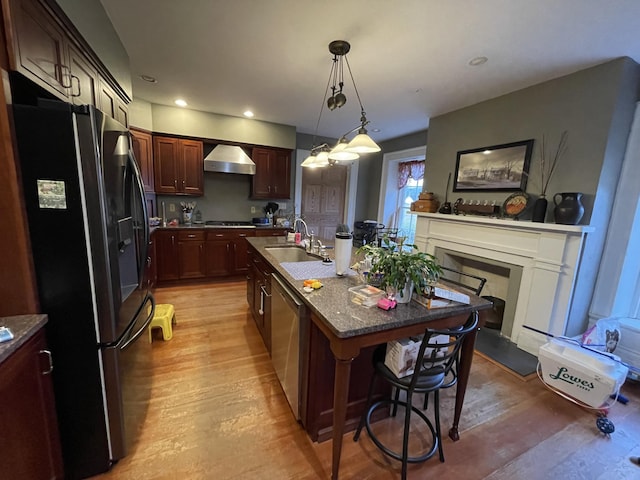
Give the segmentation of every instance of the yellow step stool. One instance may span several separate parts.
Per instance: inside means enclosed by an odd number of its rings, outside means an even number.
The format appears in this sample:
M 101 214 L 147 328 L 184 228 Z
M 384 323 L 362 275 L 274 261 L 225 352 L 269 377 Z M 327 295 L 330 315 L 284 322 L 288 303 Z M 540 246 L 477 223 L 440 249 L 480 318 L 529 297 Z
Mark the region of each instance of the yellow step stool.
M 155 309 L 154 316 L 148 328 L 149 332 L 149 341 L 152 342 L 152 328 L 162 328 L 163 340 L 167 341 L 172 338 L 172 325 L 176 324 L 175 312 L 173 304 L 156 304 Z

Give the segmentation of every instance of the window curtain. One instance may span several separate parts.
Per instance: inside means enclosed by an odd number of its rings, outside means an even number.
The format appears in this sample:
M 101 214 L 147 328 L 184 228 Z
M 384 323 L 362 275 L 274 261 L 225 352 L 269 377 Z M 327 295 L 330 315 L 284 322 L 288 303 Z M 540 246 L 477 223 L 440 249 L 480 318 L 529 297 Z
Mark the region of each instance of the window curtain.
M 406 186 L 409 178 L 412 178 L 416 180 L 421 180 L 424 176 L 425 166 L 425 162 L 421 160 L 402 162 L 398 164 L 398 180 L 397 184 L 399 190 Z

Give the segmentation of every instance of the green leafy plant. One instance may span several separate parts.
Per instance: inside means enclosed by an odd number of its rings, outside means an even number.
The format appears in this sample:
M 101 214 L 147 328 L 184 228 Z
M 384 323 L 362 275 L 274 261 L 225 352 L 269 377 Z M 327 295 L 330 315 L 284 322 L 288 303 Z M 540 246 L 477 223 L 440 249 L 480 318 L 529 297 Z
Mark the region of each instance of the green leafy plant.
M 416 291 L 423 292 L 427 286 L 436 283 L 442 271 L 433 255 L 419 251 L 416 245 L 410 244 L 400 244 L 392 242 L 389 237 L 383 236 L 380 246 L 369 244 L 364 245 L 357 250 L 357 254 L 363 254 L 371 259 L 371 265 L 370 274 L 380 274 L 380 287 L 384 289 L 391 289 L 401 295 L 408 282 L 412 282 Z

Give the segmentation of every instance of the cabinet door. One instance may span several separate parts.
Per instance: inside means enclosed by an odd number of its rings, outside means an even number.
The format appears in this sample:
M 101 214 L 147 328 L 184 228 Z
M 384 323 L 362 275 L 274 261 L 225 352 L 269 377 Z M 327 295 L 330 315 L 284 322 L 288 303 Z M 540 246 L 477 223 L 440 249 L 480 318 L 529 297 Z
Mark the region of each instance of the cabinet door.
M 43 373 L 49 369 L 44 333 L 40 330 L 1 364 L 0 375 L 0 450 L 2 457 L 0 464 L 0 479 L 43 479 L 62 478 L 62 463 L 51 376 Z
M 97 106 L 96 92 L 98 91 L 98 74 L 94 67 L 88 62 L 85 56 L 70 44 L 69 47 L 70 71 L 71 77 L 70 82 L 72 103 L 76 105 L 90 105 Z
M 161 231 L 154 232 L 156 252 L 157 278 L 157 282 L 179 280 L 178 255 L 178 246 L 177 231 Z
M 203 231 L 194 231 L 184 230 L 178 232 L 179 238 L 178 247 L 179 269 L 179 279 L 185 279 L 200 278 L 205 277 L 205 240 Z
M 256 284 L 255 277 L 255 273 L 252 267 L 252 262 L 253 254 L 250 250 L 248 253 L 248 262 L 246 279 L 247 281 L 247 287 L 246 296 L 250 311 L 253 316 L 255 309 L 255 302 L 254 293 Z
M 230 254 L 232 246 L 232 241 L 224 238 L 217 239 L 208 239 L 206 243 L 206 272 L 207 276 L 225 276 L 229 274 L 231 270 Z
M 291 155 L 290 151 L 260 147 L 255 147 L 252 152 L 252 159 L 256 165 L 256 172 L 252 179 L 252 184 L 251 197 L 257 199 L 290 199 L 290 175 Z
M 182 163 L 182 175 L 181 180 L 182 184 L 178 186 L 178 190 L 188 195 L 204 195 L 203 178 L 204 162 L 203 149 L 203 143 L 200 141 L 184 140 L 180 140 L 181 155 Z
M 156 194 L 176 194 L 178 191 L 177 187 L 178 177 L 178 139 L 174 138 L 153 136 L 153 159 L 154 181 L 154 186 Z
M 130 131 L 132 135 L 132 142 L 134 154 L 141 172 L 145 192 L 154 192 L 154 173 L 153 169 L 152 142 L 152 138 L 151 134 L 143 131 L 131 128 Z
M 70 84 L 69 67 L 66 49 L 66 39 L 64 33 L 54 20 L 39 4 L 36 0 L 11 0 L 11 12 L 14 18 L 13 55 L 10 59 L 12 68 L 22 73 L 48 90 L 53 90 L 63 97 L 68 97 L 68 91 Z
M 255 147 L 252 152 L 252 159 L 256 166 L 256 172 L 252 179 L 252 198 L 260 199 L 261 198 L 270 198 L 271 181 L 270 172 L 270 164 L 272 153 L 269 149 Z
M 147 266 L 146 270 L 147 274 L 147 284 L 149 289 L 153 289 L 157 281 L 157 264 L 156 245 L 155 234 L 153 234 L 150 239 L 149 245 Z
M 117 107 L 118 103 L 116 94 L 106 82 L 104 79 L 100 78 L 99 80 L 99 84 L 98 103 L 97 107 L 104 113 L 110 117 L 116 119 L 117 113 Z
M 237 238 L 233 240 L 231 253 L 233 261 L 232 270 L 231 268 L 232 273 L 239 274 L 248 272 L 248 264 L 249 260 L 248 251 L 247 233 L 239 233 Z
M 291 159 L 291 152 L 278 150 L 274 154 L 274 158 L 270 165 L 272 170 L 271 177 L 273 184 L 272 189 L 274 197 L 272 198 L 285 199 L 290 199 L 290 181 Z

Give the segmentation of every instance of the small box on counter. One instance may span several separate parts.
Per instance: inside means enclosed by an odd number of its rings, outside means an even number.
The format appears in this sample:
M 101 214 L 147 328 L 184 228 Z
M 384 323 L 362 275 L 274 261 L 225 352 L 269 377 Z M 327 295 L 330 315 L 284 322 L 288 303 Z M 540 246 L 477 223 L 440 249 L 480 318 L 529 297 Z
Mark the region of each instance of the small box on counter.
M 351 295 L 351 300 L 353 303 L 367 307 L 371 307 L 376 306 L 378 301 L 385 296 L 385 292 L 371 285 L 360 285 L 348 289 Z

